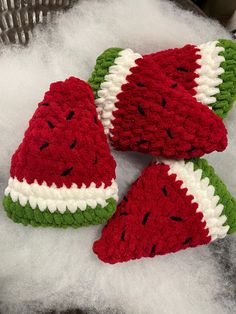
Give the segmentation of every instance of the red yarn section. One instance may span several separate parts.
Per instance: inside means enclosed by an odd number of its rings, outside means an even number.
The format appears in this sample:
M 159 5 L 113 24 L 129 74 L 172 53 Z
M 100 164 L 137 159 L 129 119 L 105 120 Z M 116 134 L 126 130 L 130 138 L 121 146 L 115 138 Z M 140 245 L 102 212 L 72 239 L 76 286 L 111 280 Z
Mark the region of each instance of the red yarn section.
M 161 67 L 163 72 L 168 76 L 177 82 L 177 83 L 182 85 L 193 97 L 196 93 L 194 89 L 198 84 L 194 81 L 199 75 L 195 73 L 196 69 L 201 67 L 195 62 L 201 57 L 197 52 L 201 50 L 193 45 L 187 45 L 182 48 L 178 48 L 170 49 L 154 53 L 144 56 L 145 59 L 151 59 L 157 63 Z
M 115 118 L 112 122 L 114 128 L 110 130 L 111 136 L 111 142 L 116 149 L 124 151 L 128 150 L 174 158 L 188 158 L 200 156 L 215 151 L 223 151 L 227 145 L 227 132 L 221 118 L 219 117 L 206 106 L 198 102 L 181 86 L 171 79 L 166 76 L 156 62 L 148 58 L 141 58 L 136 61 L 137 66 L 130 69 L 132 73 L 126 78 L 128 82 L 122 86 L 122 91 L 117 96 L 118 101 L 115 104 L 117 109 L 112 113 Z
M 119 205 L 116 212 L 104 228 L 100 239 L 94 243 L 93 248 L 94 251 L 103 262 L 112 263 L 124 262 L 133 259 L 138 259 L 142 257 L 152 257 L 156 255 L 161 255 L 208 243 L 212 240 L 208 233 L 205 222 L 202 222 L 203 214 L 196 211 L 198 207 L 197 203 L 192 203 L 193 195 L 186 195 L 187 189 L 180 189 L 182 181 L 176 181 L 176 175 L 168 175 L 169 166 L 162 164 L 151 164 L 146 168 L 142 174 L 133 184 L 127 194 Z
M 58 188 L 64 184 L 69 188 L 72 183 L 76 183 L 80 188 L 83 183 L 88 187 L 93 181 L 97 187 L 104 183 L 106 187 L 111 184 L 112 179 L 115 178 L 115 161 L 111 155 L 103 127 L 97 116 L 92 90 L 88 84 L 76 78 L 72 77 L 62 82 L 58 82 L 51 84 L 49 91 L 45 93 L 43 101 L 39 103 L 38 107 L 29 123 L 29 126 L 25 133 L 24 139 L 15 153 L 12 158 L 11 171 L 11 177 L 16 177 L 21 181 L 25 178 L 28 183 L 33 183 L 35 179 L 41 184 L 45 181 L 49 187 L 54 182 Z

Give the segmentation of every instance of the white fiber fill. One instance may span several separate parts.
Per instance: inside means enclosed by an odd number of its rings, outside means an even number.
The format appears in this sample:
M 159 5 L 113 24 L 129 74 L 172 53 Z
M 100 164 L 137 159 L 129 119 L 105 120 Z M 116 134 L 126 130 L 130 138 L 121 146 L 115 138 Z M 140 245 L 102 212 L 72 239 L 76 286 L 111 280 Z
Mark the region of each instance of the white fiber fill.
M 29 313 L 51 309 L 60 310 L 70 308 L 92 309 L 91 313 L 100 312 L 138 314 L 222 314 L 235 312 L 235 304 L 229 299 L 222 298 L 232 287 L 231 279 L 221 268 L 209 247 L 205 246 L 151 259 L 145 259 L 111 266 L 100 262 L 91 250 L 93 241 L 99 237 L 102 226 L 64 230 L 49 228 L 33 228 L 15 224 L 7 218 L 0 204 L 0 308 L 2 314 Z M 229 38 L 229 34 L 217 23 L 181 10 L 167 1 L 153 0 L 121 0 L 99 1 L 84 1 L 59 18 L 51 28 L 47 27 L 37 30 L 35 39 L 28 48 L 6 48 L 0 56 L 0 193 L 6 186 L 9 175 L 10 157 L 20 142 L 28 122 L 40 100 L 52 81 L 63 80 L 71 74 L 87 80 L 95 62 L 96 56 L 105 49 L 112 46 L 130 48 L 141 53 L 147 53 L 171 47 L 180 47 L 187 43 L 201 43 L 219 38 Z M 226 122 L 229 129 L 229 146 L 226 152 L 212 154 L 209 158 L 236 197 L 236 134 L 235 130 L 236 110 L 232 110 Z M 151 158 L 140 154 L 114 152 L 114 155 L 118 162 L 117 174 L 121 197 Z M 236 261 L 236 252 L 232 250 L 232 260 Z M 217 243 L 224 247 L 225 240 Z M 229 243 L 236 239 L 233 235 Z M 219 254 L 224 257 L 224 249 Z

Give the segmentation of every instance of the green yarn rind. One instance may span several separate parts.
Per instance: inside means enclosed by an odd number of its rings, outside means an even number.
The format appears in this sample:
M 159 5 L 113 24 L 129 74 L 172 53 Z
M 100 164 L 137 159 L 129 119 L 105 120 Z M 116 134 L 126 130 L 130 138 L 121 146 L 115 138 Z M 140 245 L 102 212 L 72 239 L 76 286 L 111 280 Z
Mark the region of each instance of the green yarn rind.
M 118 48 L 110 48 L 106 50 L 102 53 L 102 54 L 98 56 L 96 60 L 96 64 L 92 73 L 88 81 L 94 93 L 95 99 L 98 98 L 97 92 L 99 91 L 101 83 L 104 82 L 104 79 L 106 75 L 107 75 L 109 71 L 109 67 L 113 65 L 115 60 L 118 56 L 119 52 L 123 50 L 124 49 Z
M 25 225 L 31 225 L 34 227 L 47 227 L 49 226 L 54 227 L 65 228 L 70 227 L 77 228 L 79 227 L 106 223 L 108 219 L 112 216 L 116 209 L 116 201 L 112 198 L 107 199 L 106 202 L 108 203 L 106 207 L 101 207 L 101 205 L 97 205 L 94 209 L 88 206 L 87 206 L 86 210 L 82 211 L 79 209 L 74 213 L 72 213 L 67 209 L 63 214 L 58 211 L 52 213 L 47 209 L 43 212 L 37 207 L 34 209 L 32 209 L 28 201 L 24 207 L 17 201 L 15 202 L 12 200 L 10 195 L 3 197 L 3 205 L 8 216 L 10 218 L 16 223 L 21 223 Z
M 225 118 L 232 107 L 233 103 L 236 99 L 236 43 L 230 40 L 224 39 L 219 39 L 217 45 L 218 46 L 224 47 L 224 51 L 220 52 L 219 55 L 223 56 L 226 60 L 219 65 L 224 69 L 224 73 L 223 73 L 218 77 L 224 81 L 218 86 L 220 92 L 216 96 L 216 102 L 211 105 L 215 113 L 220 117 Z
M 223 212 L 222 210 L 222 215 L 226 215 L 227 219 L 224 225 L 228 225 L 229 227 L 228 234 L 230 234 L 236 231 L 236 201 L 228 190 L 226 186 L 222 181 L 217 175 L 215 172 L 214 168 L 208 164 L 208 163 L 205 159 L 199 158 L 196 158 L 188 160 L 184 161 L 186 162 L 193 162 L 194 166 L 194 170 L 201 169 L 202 171 L 202 175 L 201 179 L 208 177 L 210 183 L 215 189 L 215 195 L 218 195 L 220 199 L 219 200 L 218 204 L 222 204 L 224 207 Z

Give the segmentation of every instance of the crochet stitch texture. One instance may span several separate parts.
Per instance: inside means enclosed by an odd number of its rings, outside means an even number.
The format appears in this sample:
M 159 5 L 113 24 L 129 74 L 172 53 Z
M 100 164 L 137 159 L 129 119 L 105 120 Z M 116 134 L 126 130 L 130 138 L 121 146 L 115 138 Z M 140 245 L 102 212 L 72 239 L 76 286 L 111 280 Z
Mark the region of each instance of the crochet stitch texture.
M 213 168 L 203 159 L 196 159 L 188 161 L 162 160 L 151 164 L 144 170 L 142 174 L 132 185 L 130 189 L 118 207 L 116 212 L 104 228 L 100 239 L 94 243 L 93 250 L 103 262 L 111 263 L 124 262 L 133 259 L 138 259 L 142 257 L 151 257 L 175 252 L 179 250 L 208 243 L 218 238 L 223 238 L 229 233 L 236 232 L 236 201 L 231 195 L 222 181 L 215 173 Z
M 208 107 L 196 101 L 182 86 L 165 75 L 154 58 L 143 57 L 129 49 L 121 50 L 117 48 L 107 49 L 97 60 L 97 63 L 89 81 L 93 89 L 96 98 L 95 102 L 99 116 L 114 148 L 123 151 L 131 150 L 170 158 L 189 158 L 199 156 L 216 150 L 221 152 L 227 145 L 226 130 L 221 119 L 214 114 Z
M 166 74 L 179 83 L 195 97 L 199 101 L 207 105 L 213 109 L 215 113 L 223 118 L 225 118 L 232 107 L 233 103 L 236 98 L 236 43 L 230 40 L 220 39 L 219 40 L 198 45 L 187 45 L 182 48 L 176 48 L 158 52 L 145 56 L 145 57 L 154 59 L 161 67 Z
M 52 83 L 49 91 L 45 93 L 43 101 L 39 103 L 38 107 L 29 123 L 22 142 L 12 157 L 9 183 L 6 189 L 3 204 L 8 216 L 16 222 L 25 224 L 23 225 L 65 227 L 69 226 L 78 227 L 93 224 L 104 223 L 115 212 L 117 197 L 117 185 L 115 181 L 115 171 L 116 163 L 111 155 L 102 124 L 98 118 L 94 102 L 93 92 L 88 84 L 76 78 L 72 77 L 62 82 Z
M 187 91 L 199 101 L 212 108 L 217 115 L 225 118 L 232 107 L 233 103 L 236 98 L 236 43 L 230 40 L 224 39 L 219 40 L 198 45 L 192 45 L 188 44 L 181 48 L 177 48 L 169 49 L 143 56 L 143 58 L 155 61 L 166 75 L 174 80 L 177 84 L 181 84 Z M 115 60 L 123 49 L 119 48 L 110 48 L 98 57 L 94 71 L 89 81 L 95 93 L 95 97 L 97 97 L 97 93 L 107 73 L 108 69 L 111 65 L 115 64 Z

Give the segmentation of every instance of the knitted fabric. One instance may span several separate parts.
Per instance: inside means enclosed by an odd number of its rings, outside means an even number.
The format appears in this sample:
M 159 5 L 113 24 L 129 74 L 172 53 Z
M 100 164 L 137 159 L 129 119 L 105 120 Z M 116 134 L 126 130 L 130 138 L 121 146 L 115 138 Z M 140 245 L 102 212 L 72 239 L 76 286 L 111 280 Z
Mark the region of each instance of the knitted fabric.
M 138 259 L 142 257 L 151 257 L 175 252 L 179 250 L 208 243 L 218 238 L 223 238 L 229 233 L 236 231 L 236 202 L 227 190 L 226 186 L 215 173 L 213 168 L 203 159 L 186 161 L 163 160 L 150 164 L 133 184 L 127 194 L 119 205 L 117 211 L 104 228 L 100 239 L 94 243 L 93 250 L 103 262 L 111 263 L 124 262 L 133 259 Z
M 97 111 L 112 144 L 115 149 L 125 151 L 131 150 L 170 158 L 191 158 L 215 151 L 223 151 L 227 145 L 226 130 L 221 119 L 214 114 L 208 107 L 198 102 L 180 85 L 164 74 L 155 59 L 143 57 L 129 49 L 122 50 L 114 48 L 105 52 L 99 58 L 89 82 L 95 92 Z
M 72 77 L 65 81 L 51 84 L 49 91 L 45 93 L 43 101 L 39 103 L 38 107 L 29 123 L 22 142 L 12 157 L 10 176 L 3 203 L 8 216 L 15 221 L 26 225 L 30 224 L 34 226 L 77 227 L 92 224 L 104 223 L 115 212 L 117 196 L 117 185 L 115 181 L 115 161 L 111 155 L 103 127 L 97 115 L 92 91 L 88 84 L 76 78 Z
M 189 44 L 181 48 L 170 49 L 143 56 L 143 58 L 155 61 L 161 68 L 164 73 L 181 85 L 193 96 L 199 101 L 213 109 L 216 114 L 224 118 L 232 107 L 233 103 L 236 98 L 236 45 L 234 41 L 221 39 L 220 40 L 202 44 L 198 46 Z M 101 84 L 104 80 L 105 75 L 111 64 L 112 59 L 114 64 L 115 59 L 122 50 L 119 48 L 111 48 L 104 52 L 98 59 L 93 73 L 89 81 L 94 91 L 96 96 Z

